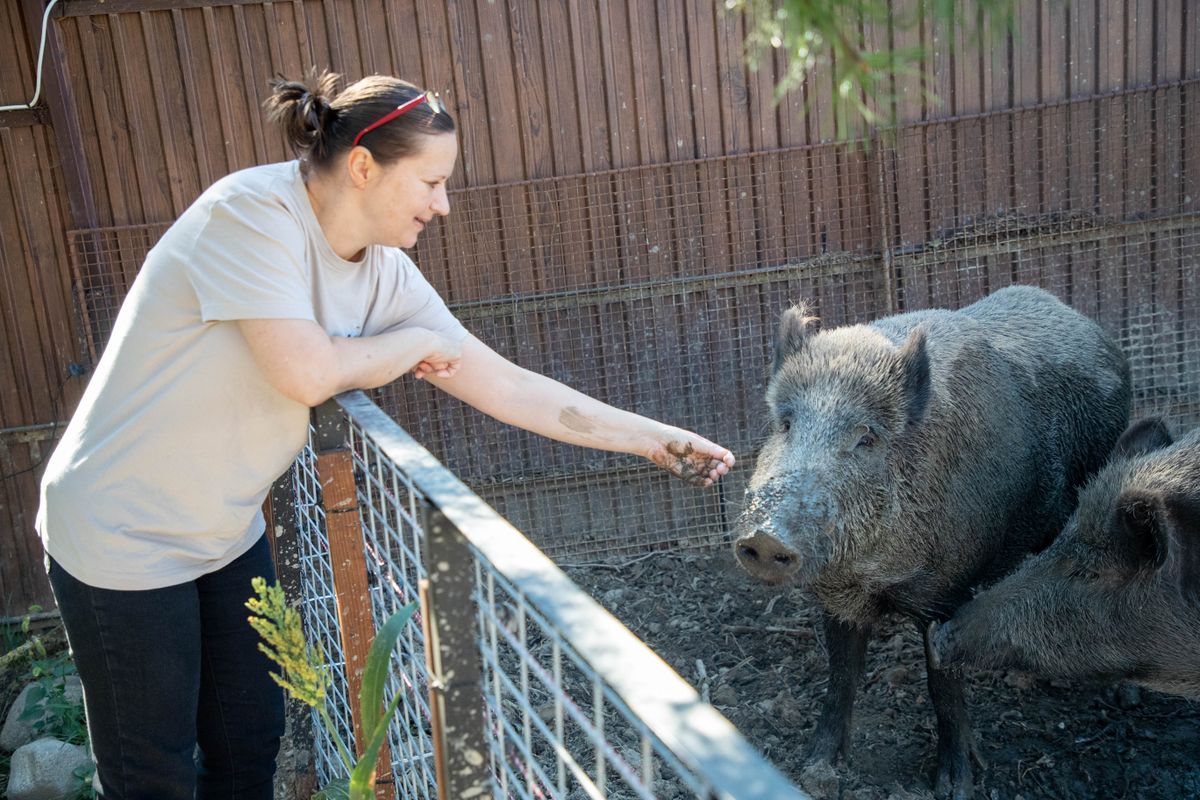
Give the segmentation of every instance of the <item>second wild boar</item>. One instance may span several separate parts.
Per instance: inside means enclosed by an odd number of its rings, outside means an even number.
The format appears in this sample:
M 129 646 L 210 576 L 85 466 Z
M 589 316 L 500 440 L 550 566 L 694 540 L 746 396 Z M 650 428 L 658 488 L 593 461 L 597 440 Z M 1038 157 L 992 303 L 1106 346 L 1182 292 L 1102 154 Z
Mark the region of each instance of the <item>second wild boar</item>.
M 926 636 L 929 622 L 947 620 L 977 587 L 1005 575 L 1027 554 L 1044 547 L 1070 516 L 1080 484 L 1101 465 L 1128 422 L 1131 393 L 1127 361 L 1101 327 L 1038 288 L 1014 285 L 959 310 L 918 311 L 824 331 L 802 306 L 789 309 L 781 319 L 767 393 L 773 429 L 760 453 L 735 532 L 735 556 L 752 575 L 768 583 L 799 583 L 813 592 L 823 608 L 830 674 L 823 710 L 810 744 L 809 763 L 834 762 L 848 747 L 853 701 L 865 667 L 866 646 L 873 625 L 892 612 L 912 618 Z M 937 795 L 958 799 L 972 796 L 974 742 L 966 712 L 961 673 L 927 664 L 927 681 L 938 727 Z
M 1200 701 L 1200 427 L 1173 442 L 1161 420 L 1151 419 L 1134 424 L 1120 440 L 1107 466 L 1082 489 L 1077 509 L 1053 544 L 1013 573 L 972 600 L 931 636 L 935 659 L 999 668 L 1020 668 L 1045 677 L 1121 680 Z

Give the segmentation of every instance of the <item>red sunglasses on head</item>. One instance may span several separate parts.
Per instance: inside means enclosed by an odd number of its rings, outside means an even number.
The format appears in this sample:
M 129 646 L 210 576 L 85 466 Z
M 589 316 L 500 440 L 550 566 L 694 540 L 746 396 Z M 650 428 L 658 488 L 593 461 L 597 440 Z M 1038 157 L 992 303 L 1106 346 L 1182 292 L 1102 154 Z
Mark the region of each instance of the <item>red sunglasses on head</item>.
M 428 96 L 425 92 L 396 107 L 376 121 L 362 129 L 355 138 L 352 146 L 358 146 L 360 141 L 367 133 L 401 116 L 413 108 L 428 100 Z

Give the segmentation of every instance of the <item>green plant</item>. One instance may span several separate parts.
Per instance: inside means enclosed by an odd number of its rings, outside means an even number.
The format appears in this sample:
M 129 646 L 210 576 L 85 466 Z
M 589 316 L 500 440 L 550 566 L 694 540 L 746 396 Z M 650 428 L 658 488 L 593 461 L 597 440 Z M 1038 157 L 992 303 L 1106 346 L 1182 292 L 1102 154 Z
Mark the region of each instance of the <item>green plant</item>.
M 34 638 L 31 633 L 32 616 L 43 610 L 41 606 L 35 604 L 30 606 L 26 614 L 16 621 L 7 621 L 0 625 L 0 654 L 7 653 L 19 647 Z
M 48 736 L 73 744 L 81 745 L 87 742 L 87 733 L 83 703 L 66 695 L 66 682 L 68 677 L 76 673 L 74 664 L 65 652 L 54 656 L 35 659 L 30 668 L 35 682 L 27 698 L 26 707 L 20 719 L 30 722 L 37 736 Z
M 903 4 L 890 0 L 723 0 L 726 11 L 746 13 L 749 46 L 748 61 L 754 69 L 765 55 L 780 51 L 787 55 L 786 70 L 775 86 L 776 99 L 799 87 L 817 65 L 827 65 L 838 102 L 842 105 L 835 121 L 837 138 L 847 138 L 853 116 L 873 125 L 894 123 L 894 77 L 917 75 L 920 62 L 930 55 L 925 47 L 876 47 L 867 41 L 866 32 L 869 26 L 886 32 L 886 41 L 891 41 L 896 32 L 918 30 L 927 23 L 970 32 L 969 40 L 979 41 L 987 28 L 997 37 L 1011 33 L 1016 0 L 976 0 L 971 5 L 949 0 L 912 0 Z M 832 131 L 821 131 L 823 137 Z
M 328 715 L 326 701 L 330 675 L 320 644 L 312 645 L 306 641 L 298 611 L 287 604 L 283 588 L 277 583 L 269 587 L 262 577 L 252 579 L 252 586 L 257 596 L 249 599 L 245 606 L 254 614 L 247 620 L 264 641 L 258 648 L 282 668 L 282 674 L 271 673 L 272 678 L 293 697 L 316 709 L 334 742 L 346 772 L 345 776 L 331 781 L 314 796 L 314 800 L 372 800 L 378 757 L 387 733 L 389 721 L 400 699 L 400 694 L 393 697 L 384 711 L 380 713 L 389 660 L 400 633 L 418 606 L 414 601 L 393 614 L 378 631 L 370 647 L 363 676 L 360 697 L 361 728 L 366 742 L 361 758 L 356 762 Z

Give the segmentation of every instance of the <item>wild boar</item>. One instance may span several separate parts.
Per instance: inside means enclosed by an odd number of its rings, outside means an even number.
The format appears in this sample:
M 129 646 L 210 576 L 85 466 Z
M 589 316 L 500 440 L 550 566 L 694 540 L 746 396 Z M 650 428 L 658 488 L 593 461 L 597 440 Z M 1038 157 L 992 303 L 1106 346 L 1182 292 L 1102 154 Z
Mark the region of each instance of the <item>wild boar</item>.
M 823 607 L 831 677 L 809 753 L 810 763 L 835 761 L 847 749 L 853 700 L 864 669 L 866 645 L 872 626 L 890 612 L 911 617 L 925 633 L 928 622 L 947 620 L 976 588 L 1010 571 L 1026 554 L 1044 547 L 1070 516 L 1080 484 L 1101 465 L 1128 422 L 1131 391 L 1126 357 L 1099 326 L 1038 288 L 1014 285 L 958 311 L 932 310 L 894 315 L 875 322 L 823 331 L 803 306 L 787 310 L 780 323 L 766 396 L 773 427 L 759 457 L 735 531 L 735 556 L 752 575 L 769 583 L 798 582 L 812 591 Z M 961 673 L 929 665 L 927 679 L 939 734 L 936 793 L 963 799 L 971 795 L 973 739 L 966 713 Z
M 1200 427 L 1174 442 L 1161 419 L 1149 419 L 1134 424 L 1121 438 L 1108 464 L 1081 490 L 1078 507 L 1053 544 L 996 585 L 979 594 L 932 634 L 931 649 L 936 660 L 1000 668 L 1019 668 L 1047 677 L 1123 680 L 1161 691 L 1200 700 Z

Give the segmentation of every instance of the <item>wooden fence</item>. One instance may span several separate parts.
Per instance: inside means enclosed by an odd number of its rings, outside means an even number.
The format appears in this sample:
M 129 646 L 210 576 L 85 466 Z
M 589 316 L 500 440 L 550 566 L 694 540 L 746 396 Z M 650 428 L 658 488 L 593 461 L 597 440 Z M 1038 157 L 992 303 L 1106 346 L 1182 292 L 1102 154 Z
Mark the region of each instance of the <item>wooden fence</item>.
M 621 404 L 720 434 L 747 435 L 706 410 L 721 380 L 732 381 L 732 403 L 752 403 L 762 378 L 746 353 L 769 332 L 774 311 L 797 292 L 814 293 L 831 321 L 860 319 L 883 310 L 962 300 L 1029 270 L 1036 252 L 1081 264 L 1123 225 L 1153 217 L 1178 226 L 1141 237 L 1154 264 L 1173 252 L 1175 297 L 1186 296 L 1194 248 L 1200 102 L 1188 80 L 1200 77 L 1200 14 L 1184 0 L 1100 0 L 1022 4 L 1013 36 L 972 38 L 973 32 L 863 30 L 867 43 L 924 44 L 931 53 L 918 72 L 895 83 L 899 138 L 867 150 L 822 141 L 841 109 L 823 73 L 775 107 L 770 99 L 781 64 L 769 59 L 757 73 L 744 66 L 744 22 L 698 0 L 490 3 L 381 0 L 226 0 L 62 0 L 51 19 L 44 112 L 0 114 L 0 225 L 4 297 L 0 304 L 0 429 L 64 421 L 79 393 L 69 365 L 90 365 L 125 284 L 151 241 L 205 186 L 230 170 L 287 157 L 259 111 L 268 77 L 318 64 L 355 76 L 375 72 L 400 73 L 441 92 L 461 123 L 461 167 L 453 181 L 455 214 L 419 247 L 418 261 L 470 324 L 509 355 Z M 608 464 L 585 453 L 554 454 L 512 432 L 484 429 L 496 442 L 519 442 L 508 464 L 465 463 L 486 481 L 523 487 L 554 474 L 576 475 L 570 496 L 599 509 L 618 508 L 635 473 L 620 472 L 595 487 L 576 473 Z M 35 469 L 5 483 L 0 516 L 0 601 L 10 613 L 48 597 L 35 565 Z M 36 0 L 0 8 L 15 48 L 0 47 L 0 90 L 6 103 L 31 95 L 41 4 Z M 402 387 L 385 392 L 397 413 L 409 413 L 452 455 L 481 423 Z M 974 241 L 976 266 L 950 274 L 929 259 Z M 1026 237 L 1077 236 L 1025 254 L 1002 245 Z M 14 471 L 36 464 L 17 435 L 7 446 Z M 1122 297 L 1138 262 L 1118 246 Z M 656 504 L 669 508 L 698 503 L 662 486 Z M 701 517 L 718 520 L 719 498 L 705 498 Z M 686 386 L 693 363 L 704 363 L 702 385 Z

